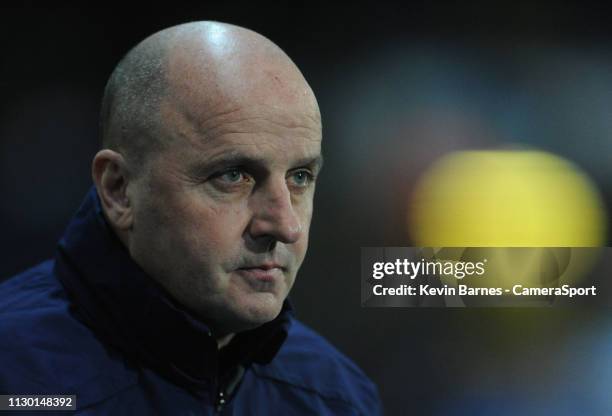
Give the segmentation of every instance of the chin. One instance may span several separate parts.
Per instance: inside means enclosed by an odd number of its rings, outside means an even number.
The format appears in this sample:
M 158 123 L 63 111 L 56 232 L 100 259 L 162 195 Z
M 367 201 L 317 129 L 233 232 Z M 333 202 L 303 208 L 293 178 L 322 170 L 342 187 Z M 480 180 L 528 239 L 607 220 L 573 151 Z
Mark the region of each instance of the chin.
M 281 311 L 283 302 L 275 300 L 274 302 L 258 302 L 254 304 L 246 305 L 239 315 L 246 329 L 252 329 L 262 325 L 275 319 Z

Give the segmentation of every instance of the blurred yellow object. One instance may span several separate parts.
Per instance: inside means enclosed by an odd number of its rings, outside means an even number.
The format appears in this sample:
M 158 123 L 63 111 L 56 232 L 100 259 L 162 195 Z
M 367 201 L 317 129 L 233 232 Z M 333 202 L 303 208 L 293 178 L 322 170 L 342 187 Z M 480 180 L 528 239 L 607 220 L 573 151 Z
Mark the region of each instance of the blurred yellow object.
M 558 287 L 562 284 L 575 284 L 590 270 L 599 254 L 599 250 L 580 248 L 602 246 L 605 242 L 606 216 L 602 201 L 597 190 L 587 176 L 571 163 L 555 155 L 539 151 L 464 151 L 450 154 L 438 161 L 428 170 L 417 184 L 409 212 L 409 226 L 416 246 L 433 247 L 432 258 L 454 261 L 487 261 L 486 271 L 482 278 L 465 278 L 463 283 L 472 287 L 498 287 L 509 289 L 518 284 L 528 287 Z M 441 275 L 442 282 L 450 286 L 458 283 Z
M 415 245 L 423 247 L 590 247 L 603 245 L 605 241 L 606 217 L 601 198 L 589 178 L 570 162 L 552 154 L 540 151 L 468 151 L 452 153 L 438 161 L 428 170 L 417 184 L 409 212 L 409 226 Z

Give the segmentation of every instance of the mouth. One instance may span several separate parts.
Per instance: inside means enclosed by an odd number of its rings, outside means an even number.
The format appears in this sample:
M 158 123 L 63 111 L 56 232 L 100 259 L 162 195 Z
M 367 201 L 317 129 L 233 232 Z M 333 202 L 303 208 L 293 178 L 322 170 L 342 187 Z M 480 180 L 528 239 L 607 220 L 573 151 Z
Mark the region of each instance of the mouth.
M 263 263 L 258 265 L 239 268 L 236 271 L 242 276 L 250 280 L 258 282 L 274 282 L 282 276 L 285 268 L 275 263 Z

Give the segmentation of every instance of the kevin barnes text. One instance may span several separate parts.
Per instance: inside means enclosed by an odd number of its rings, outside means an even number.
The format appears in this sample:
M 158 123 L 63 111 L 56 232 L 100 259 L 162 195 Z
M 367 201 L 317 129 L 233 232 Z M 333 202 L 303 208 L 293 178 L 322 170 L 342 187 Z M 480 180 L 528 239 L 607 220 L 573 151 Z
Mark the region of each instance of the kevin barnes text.
M 570 298 L 577 296 L 597 296 L 596 287 L 592 286 L 588 288 L 572 287 L 568 285 L 564 285 L 560 287 L 525 287 L 521 285 L 514 285 L 511 289 L 495 288 L 473 287 L 465 285 L 459 285 L 456 287 L 449 287 L 447 284 L 442 287 L 434 287 L 424 284 L 413 286 L 404 284 L 397 287 L 392 287 L 388 288 L 381 285 L 373 285 L 373 294 L 377 296 L 464 296 L 499 296 L 503 295 L 526 296 L 566 296 Z

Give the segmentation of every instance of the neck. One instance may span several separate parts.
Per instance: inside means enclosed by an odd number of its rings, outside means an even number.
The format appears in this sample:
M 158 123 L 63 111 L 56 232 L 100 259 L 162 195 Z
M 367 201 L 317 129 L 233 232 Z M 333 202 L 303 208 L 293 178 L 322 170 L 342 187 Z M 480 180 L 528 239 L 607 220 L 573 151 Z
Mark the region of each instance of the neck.
M 217 337 L 217 345 L 219 350 L 226 346 L 231 340 L 234 336 L 235 334 L 233 333 L 232 333 L 219 337 Z

